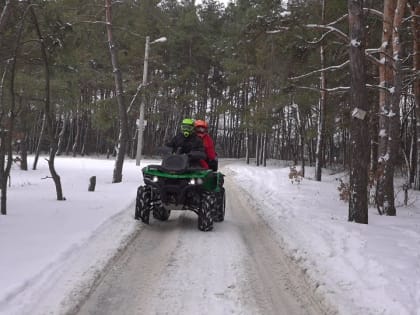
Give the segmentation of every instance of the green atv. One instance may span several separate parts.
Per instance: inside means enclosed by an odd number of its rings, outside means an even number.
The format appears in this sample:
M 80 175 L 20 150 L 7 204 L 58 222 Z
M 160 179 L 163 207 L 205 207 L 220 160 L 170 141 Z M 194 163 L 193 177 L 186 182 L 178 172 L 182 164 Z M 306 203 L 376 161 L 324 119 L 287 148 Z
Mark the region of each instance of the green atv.
M 161 165 L 151 165 L 147 166 L 142 169 L 144 184 L 138 187 L 137 194 L 135 212 L 135 219 L 143 222 L 149 224 L 150 212 L 156 220 L 167 221 L 172 210 L 190 210 L 195 212 L 198 216 L 198 229 L 202 231 L 210 231 L 213 227 L 213 222 L 220 222 L 224 220 L 225 214 L 225 190 L 223 186 L 224 174 L 207 169 L 190 167 L 190 159 L 195 156 L 202 154 L 201 152 L 193 152 L 188 155 L 184 154 L 174 154 L 164 157 Z

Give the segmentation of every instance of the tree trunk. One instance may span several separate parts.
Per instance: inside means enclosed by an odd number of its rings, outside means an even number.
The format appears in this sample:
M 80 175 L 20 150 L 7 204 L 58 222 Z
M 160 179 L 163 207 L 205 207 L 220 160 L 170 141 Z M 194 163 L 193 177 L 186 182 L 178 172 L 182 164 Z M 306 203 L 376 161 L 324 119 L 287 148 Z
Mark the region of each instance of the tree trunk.
M 50 101 L 50 77 L 49 62 L 47 53 L 47 49 L 45 45 L 45 41 L 42 35 L 40 30 L 38 21 L 33 6 L 30 6 L 30 10 L 35 28 L 39 41 L 41 49 L 42 57 L 44 63 L 45 77 L 45 120 L 46 130 L 49 138 L 50 144 L 50 150 L 48 162 L 50 172 L 52 177 L 55 184 L 57 200 L 66 200 L 63 196 L 60 176 L 56 172 L 54 163 L 55 157 L 57 150 L 57 143 L 55 137 L 53 128 L 53 124 L 55 120 L 54 116 L 52 112 Z
M 250 143 L 249 130 L 247 127 L 245 130 L 245 134 L 246 140 L 245 138 L 246 152 L 246 157 L 245 155 L 246 164 L 248 164 L 249 166 L 250 160 Z
M 365 58 L 365 26 L 363 12 L 363 0 L 348 0 L 349 25 L 350 39 L 351 41 L 349 51 L 350 61 L 351 83 L 350 103 L 352 110 L 351 129 L 351 141 L 350 188 L 349 211 L 349 221 L 366 224 L 368 223 L 367 186 L 368 180 L 369 154 L 368 119 L 362 114 L 368 112 L 368 107 L 366 97 L 366 81 Z M 356 114 L 361 113 L 361 115 Z
M 68 116 L 66 113 L 63 118 L 63 125 L 59 135 L 58 145 L 57 152 L 57 156 L 61 155 L 63 150 L 62 150 L 64 145 L 65 139 L 64 139 L 66 131 L 67 131 L 68 123 Z
M 74 120 L 75 127 L 76 129 L 76 133 L 74 137 L 74 141 L 72 147 L 72 156 L 75 157 L 76 157 L 78 148 L 79 147 L 80 131 L 81 128 L 80 127 L 81 121 L 79 113 L 79 110 L 77 110 L 75 119 Z
M 82 145 L 81 152 L 81 156 L 89 155 L 88 154 L 88 150 L 87 146 L 88 146 L 87 140 L 88 142 L 89 128 L 89 119 L 87 111 L 82 117 L 82 126 L 84 126 L 83 131 Z
M 11 143 L 10 139 L 10 135 L 6 132 L 0 132 L 0 139 L 1 142 L 0 147 L 0 178 L 1 200 L 0 204 L 1 210 L 1 215 L 7 215 L 7 183 L 10 176 L 10 170 L 12 158 L 11 149 L 10 143 Z M 5 160 L 7 155 L 7 161 Z
M 20 168 L 22 170 L 28 170 L 27 153 L 28 155 L 28 137 L 26 133 L 25 134 L 24 140 L 23 138 L 20 145 L 20 159 L 21 157 Z
M 135 159 L 136 152 L 135 148 L 136 142 L 137 144 L 138 129 L 136 125 L 137 124 L 133 124 L 132 131 L 133 136 L 132 137 L 130 147 L 130 151 L 129 156 L 133 159 Z M 166 131 L 168 128 L 167 124 L 164 128 L 165 128 L 165 133 L 166 135 Z M 164 140 L 166 136 L 165 134 L 163 138 Z
M 413 68 L 415 74 L 420 70 L 420 4 L 415 0 L 411 0 L 411 12 L 413 17 L 412 21 L 413 43 Z M 416 125 L 417 153 L 416 174 L 414 184 L 414 189 L 420 190 L 420 125 L 420 78 L 417 76 L 413 84 L 413 88 L 415 97 L 415 103 L 416 119 L 417 123 Z
M 6 135 L 2 127 L 0 133 L 0 178 L 1 200 L 0 209 L 2 216 L 7 214 L 6 194 L 7 188 L 7 177 L 5 174 L 5 163 L 6 159 L 5 154 Z M 3 120 L 5 116 L 7 116 L 3 110 L 4 106 L 3 101 L 4 87 L 4 83 L 8 70 L 7 64 L 4 70 L 0 84 L 0 119 L 3 126 Z
M 317 140 L 316 149 L 315 172 L 315 181 L 321 181 L 322 173 L 322 169 L 324 162 L 324 148 L 325 128 L 326 106 L 326 100 L 327 94 L 325 90 L 326 88 L 326 75 L 325 71 L 321 71 L 320 76 L 320 92 L 318 121 Z M 320 52 L 321 69 L 325 69 L 325 46 L 321 43 Z M 322 0 L 322 24 L 325 24 L 325 0 Z
M 268 134 L 266 130 L 263 135 L 263 139 L 262 154 L 262 162 L 264 167 L 266 167 L 267 163 L 267 150 Z
M 68 156 L 70 151 L 70 147 L 73 139 L 74 127 L 74 121 L 73 112 L 70 113 L 69 122 L 69 133 L 67 142 L 65 150 L 65 154 Z
M 417 167 L 417 155 L 418 157 L 417 144 L 418 140 L 417 133 L 417 129 L 416 131 L 417 126 L 416 109 L 414 109 L 412 113 L 409 115 L 411 115 L 411 119 L 410 130 L 411 138 L 409 152 L 409 168 L 410 166 L 409 174 L 409 178 L 408 185 L 409 183 L 409 188 L 413 188 L 413 184 L 415 183 Z
M 119 111 L 119 125 L 120 123 L 119 133 L 117 155 L 113 175 L 112 183 L 118 183 L 122 181 L 122 172 L 128 137 L 128 124 L 126 108 L 124 101 L 123 92 L 124 94 L 122 77 L 117 58 L 118 54 L 116 46 L 113 41 L 112 24 L 111 4 L 111 0 L 105 0 L 106 20 L 106 25 L 109 48 L 112 62 L 116 94 Z
M 379 158 L 377 167 L 378 169 L 377 174 L 380 174 L 377 183 L 376 201 L 381 214 L 383 212 L 385 188 L 389 183 L 390 179 L 385 177 L 388 175 L 384 171 L 387 158 L 388 144 L 389 113 L 390 109 L 391 98 L 388 92 L 380 89 L 379 96 L 379 129 L 378 154 Z M 380 85 L 386 88 L 390 88 L 393 84 L 393 77 L 392 40 L 392 33 L 396 5 L 397 1 L 393 0 L 384 0 L 384 6 L 383 23 L 381 52 L 380 57 L 382 62 L 379 68 L 379 77 Z
M 391 101 L 390 110 L 388 115 L 389 123 L 389 127 L 388 132 L 389 136 L 387 148 L 387 159 L 385 159 L 384 175 L 385 179 L 384 192 L 384 212 L 391 217 L 396 215 L 394 191 L 394 170 L 400 146 L 400 102 L 402 86 L 401 67 L 401 62 L 400 55 L 401 49 L 399 31 L 407 2 L 407 0 L 398 0 L 397 6 L 395 10 L 392 32 L 392 44 L 394 64 L 394 83 L 391 89 Z
M 370 113 L 369 126 L 371 143 L 370 144 L 370 174 L 376 174 L 378 167 L 378 152 L 379 130 L 379 119 L 378 115 L 379 111 L 379 101 L 377 96 L 372 93 L 367 97 L 371 105 L 372 103 L 372 108 L 370 109 Z
M 260 165 L 259 156 L 259 145 L 260 147 L 259 142 L 260 138 L 258 134 L 255 135 L 256 139 L 255 152 L 256 166 L 259 166 Z
M 46 123 L 46 121 L 45 112 L 43 115 L 41 129 L 39 135 L 37 146 L 36 145 L 34 160 L 32 169 L 35 170 L 36 170 L 39 157 L 40 153 L 42 140 L 44 135 Z
M 10 93 L 10 108 L 5 118 L 8 120 L 8 126 L 7 131 L 2 128 L 1 133 L 0 151 L 1 159 L 0 179 L 1 197 L 0 208 L 1 206 L 1 215 L 7 215 L 7 182 L 10 177 L 10 173 L 13 157 L 12 139 L 14 132 L 14 125 L 16 116 L 15 109 L 16 105 L 15 96 L 15 84 L 16 64 L 21 41 L 22 33 L 24 26 L 25 15 L 23 15 L 17 36 L 12 60 L 11 61 Z M 3 99 L 3 95 L 0 98 L 2 104 Z M 2 83 L 4 82 L 5 75 L 2 79 Z M 7 163 L 5 160 L 7 154 Z M 3 111 L 3 106 L 0 107 Z
M 300 150 L 301 164 L 302 177 L 305 177 L 305 138 L 304 133 L 305 135 L 304 126 L 304 121 L 303 121 L 299 111 L 299 108 L 297 108 L 298 121 L 299 129 L 299 136 L 300 142 L 299 146 Z

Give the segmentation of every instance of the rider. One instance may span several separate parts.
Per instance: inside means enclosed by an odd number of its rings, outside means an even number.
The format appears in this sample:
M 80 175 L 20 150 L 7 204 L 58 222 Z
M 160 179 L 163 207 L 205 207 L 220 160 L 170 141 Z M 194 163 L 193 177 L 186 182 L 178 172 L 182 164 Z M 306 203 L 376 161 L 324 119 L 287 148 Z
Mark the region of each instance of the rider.
M 194 120 L 190 118 L 184 118 L 181 123 L 181 132 L 176 135 L 170 142 L 166 143 L 166 146 L 172 148 L 172 153 L 189 154 L 194 151 L 199 152 L 205 152 L 204 150 L 203 143 L 199 137 L 195 134 L 194 129 Z M 200 162 L 194 156 L 190 156 L 192 166 L 200 166 L 204 168 L 208 168 L 207 162 L 205 166 Z
M 218 167 L 217 153 L 215 151 L 214 143 L 211 137 L 208 133 L 208 124 L 206 121 L 202 120 L 196 120 L 194 124 L 196 134 L 202 139 L 204 147 L 205 152 L 207 157 L 206 161 L 199 161 L 203 168 L 204 163 L 206 163 L 212 171 L 217 171 Z

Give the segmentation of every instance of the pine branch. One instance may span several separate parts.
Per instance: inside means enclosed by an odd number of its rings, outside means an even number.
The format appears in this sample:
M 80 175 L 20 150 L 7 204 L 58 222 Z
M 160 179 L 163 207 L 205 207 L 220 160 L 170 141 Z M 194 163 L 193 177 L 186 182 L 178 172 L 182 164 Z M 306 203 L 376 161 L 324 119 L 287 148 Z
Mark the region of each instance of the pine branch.
M 330 93 L 335 93 L 346 92 L 350 90 L 350 87 L 339 87 L 324 89 L 317 87 L 299 86 L 294 86 L 294 88 L 303 89 L 305 89 L 319 92 L 320 91 L 324 91 Z
M 330 71 L 335 71 L 344 68 L 348 63 L 349 65 L 349 60 L 346 61 L 340 65 L 336 66 L 331 66 L 323 69 L 319 69 L 302 75 L 295 77 L 288 78 L 291 80 L 298 80 L 321 72 Z
M 127 109 L 127 115 L 130 112 L 133 105 L 137 97 L 137 96 L 142 88 L 143 87 L 143 83 L 141 81 L 137 88 L 136 92 L 133 97 Z
M 318 44 L 323 41 L 326 37 L 328 35 L 334 32 L 331 30 L 328 31 L 321 36 L 320 39 L 319 39 L 315 41 L 307 41 L 305 40 L 306 43 L 311 44 Z
M 343 39 L 347 42 L 350 42 L 350 39 L 347 34 L 346 34 L 337 28 L 329 25 L 311 24 L 306 24 L 305 27 L 310 28 L 321 29 L 325 29 L 334 32 L 334 34 L 339 35 L 337 36 Z
M 372 15 L 376 16 L 382 20 L 383 20 L 383 13 L 380 11 L 373 9 L 369 8 L 365 8 L 363 9 L 364 13 L 368 14 L 372 14 Z M 326 25 L 332 26 L 348 18 L 348 14 L 345 14 L 336 20 Z
M 275 34 L 279 33 L 283 31 L 287 31 L 291 28 L 287 27 L 279 27 L 275 30 L 266 31 L 266 34 Z
M 416 15 L 415 14 L 411 15 L 408 17 L 402 20 L 401 25 L 407 22 L 408 21 L 409 21 L 414 18 L 420 18 L 420 15 Z

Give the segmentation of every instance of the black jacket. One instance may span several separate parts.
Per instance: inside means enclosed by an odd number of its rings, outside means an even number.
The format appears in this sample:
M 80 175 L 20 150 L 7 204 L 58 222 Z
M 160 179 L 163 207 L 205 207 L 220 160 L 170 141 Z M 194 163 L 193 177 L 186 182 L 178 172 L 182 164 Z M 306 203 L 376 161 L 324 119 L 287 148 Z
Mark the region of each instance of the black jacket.
M 179 133 L 169 142 L 165 145 L 171 148 L 173 153 L 186 154 L 190 153 L 192 151 L 197 151 L 204 152 L 204 148 L 202 140 L 196 135 L 192 133 L 189 137 L 185 137 L 182 133 Z

